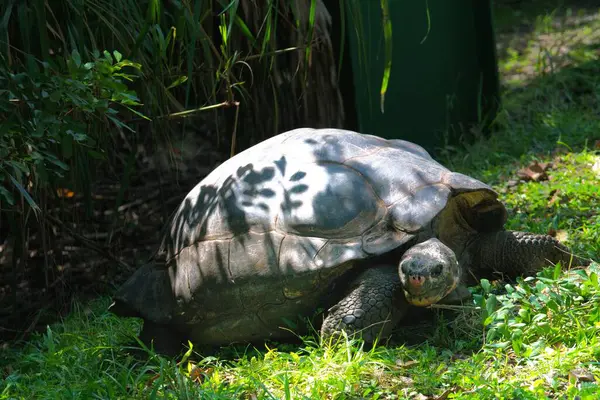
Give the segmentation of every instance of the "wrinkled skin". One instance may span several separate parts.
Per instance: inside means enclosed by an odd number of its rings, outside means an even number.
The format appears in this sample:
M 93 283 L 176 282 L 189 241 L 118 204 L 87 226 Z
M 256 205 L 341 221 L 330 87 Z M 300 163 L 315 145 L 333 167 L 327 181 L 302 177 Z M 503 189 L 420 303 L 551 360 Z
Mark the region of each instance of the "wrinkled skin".
M 462 276 L 462 269 L 454 252 L 437 238 L 433 238 L 412 247 L 404 254 L 399 264 L 399 276 L 405 296 L 408 302 L 417 306 L 426 306 L 436 303 L 453 291 L 458 285 Z
M 532 275 L 546 266 L 560 262 L 562 266 L 581 265 L 588 265 L 589 261 L 572 255 L 567 247 L 551 236 L 527 232 L 511 231 L 500 231 L 492 233 L 477 235 L 458 261 L 454 251 L 437 239 L 433 238 L 411 247 L 402 257 L 398 269 L 403 291 L 409 303 L 416 306 L 428 306 L 444 299 L 468 279 L 466 273 L 474 273 L 479 278 L 495 273 L 504 273 L 510 278 L 522 275 Z
M 291 339 L 302 333 L 298 320 L 313 317 L 318 309 L 323 309 L 321 333 L 324 338 L 335 336 L 342 330 L 371 340 L 388 337 L 394 325 L 402 318 L 409 304 L 421 306 L 462 298 L 467 276 L 481 277 L 499 272 L 510 276 L 533 273 L 552 262 L 567 262 L 568 249 L 549 236 L 505 231 L 506 209 L 489 186 L 471 177 L 448 170 L 417 145 L 401 140 L 390 140 L 338 129 L 302 129 L 288 131 L 259 143 L 221 164 L 188 193 L 168 225 L 159 253 L 164 257 L 139 268 L 115 295 L 112 310 L 116 315 L 140 317 L 146 321 L 141 337 L 146 344 L 153 340 L 158 348 L 170 352 L 188 339 L 198 345 L 218 346 L 233 343 Z

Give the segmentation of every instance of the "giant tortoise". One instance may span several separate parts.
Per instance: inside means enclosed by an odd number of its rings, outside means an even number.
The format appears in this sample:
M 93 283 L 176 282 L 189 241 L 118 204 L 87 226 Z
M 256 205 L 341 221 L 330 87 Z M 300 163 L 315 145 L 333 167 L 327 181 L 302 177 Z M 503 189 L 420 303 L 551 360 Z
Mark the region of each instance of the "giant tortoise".
M 145 320 L 140 339 L 147 343 L 154 338 L 157 351 L 173 351 L 169 341 L 191 340 L 195 344 L 215 345 L 271 339 L 282 340 L 301 332 L 290 329 L 294 321 L 315 315 L 318 309 L 325 310 L 320 332 L 325 338 L 344 330 L 350 334 L 360 333 L 366 341 L 387 337 L 410 305 L 424 306 L 451 298 L 471 274 L 479 277 L 496 271 L 511 276 L 534 273 L 550 262 L 568 263 L 572 254 L 552 236 L 503 230 L 507 214 L 495 191 L 475 178 L 451 171 L 433 159 L 424 148 L 404 140 L 392 140 L 345 130 L 302 128 L 279 134 L 240 153 L 220 165 L 190 191 L 172 217 L 160 248 L 161 257 L 138 269 L 114 296 L 113 312 L 122 316 L 137 316 Z

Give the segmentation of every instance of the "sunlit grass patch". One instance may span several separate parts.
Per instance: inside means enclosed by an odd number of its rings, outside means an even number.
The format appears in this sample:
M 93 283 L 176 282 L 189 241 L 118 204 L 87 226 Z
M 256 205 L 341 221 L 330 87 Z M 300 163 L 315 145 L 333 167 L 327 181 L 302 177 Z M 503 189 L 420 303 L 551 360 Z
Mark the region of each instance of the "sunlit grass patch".
M 0 354 L 0 399 L 94 399 L 146 399 L 150 398 L 191 399 L 493 399 L 600 398 L 600 308 L 599 263 L 593 263 L 587 270 L 549 267 L 538 275 L 509 284 L 484 281 L 473 289 L 473 301 L 450 312 L 441 312 L 429 326 L 413 325 L 398 333 L 420 337 L 414 344 L 390 341 L 374 348 L 363 347 L 360 341 L 343 342 L 337 349 L 320 345 L 317 337 L 307 336 L 300 345 L 270 343 L 257 347 L 228 347 L 213 355 L 192 353 L 190 358 L 171 360 L 153 355 L 145 361 L 128 355 L 128 347 L 140 328 L 139 320 L 117 318 L 106 311 L 111 300 L 104 298 L 86 305 L 76 304 L 68 318 L 23 343 L 14 343 Z M 580 254 L 600 261 L 600 94 L 600 65 L 585 49 L 584 57 L 552 75 L 542 77 L 534 64 L 535 76 L 522 88 L 507 92 L 494 136 L 465 148 L 448 149 L 443 155 L 445 165 L 490 183 L 500 194 L 509 211 L 508 228 L 554 234 Z M 543 179 L 524 180 L 518 173 L 535 163 L 551 163 Z M 534 63 L 531 53 L 522 54 L 519 62 Z M 584 32 L 597 28 L 594 23 L 577 28 Z M 550 24 L 546 33 L 552 35 Z

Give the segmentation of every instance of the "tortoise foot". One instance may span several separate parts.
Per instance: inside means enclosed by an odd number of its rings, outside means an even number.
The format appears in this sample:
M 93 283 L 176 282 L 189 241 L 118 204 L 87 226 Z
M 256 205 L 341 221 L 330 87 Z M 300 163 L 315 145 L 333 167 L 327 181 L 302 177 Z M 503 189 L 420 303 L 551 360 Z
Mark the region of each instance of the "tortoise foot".
M 334 341 L 339 339 L 341 332 L 345 331 L 348 336 L 359 335 L 366 343 L 371 343 L 378 339 L 384 339 L 388 337 L 393 329 L 405 314 L 408 307 L 401 288 L 400 279 L 396 267 L 386 266 L 369 268 L 361 274 L 350 284 L 350 288 L 345 297 L 329 309 L 326 317 L 321 328 L 321 336 L 323 341 Z

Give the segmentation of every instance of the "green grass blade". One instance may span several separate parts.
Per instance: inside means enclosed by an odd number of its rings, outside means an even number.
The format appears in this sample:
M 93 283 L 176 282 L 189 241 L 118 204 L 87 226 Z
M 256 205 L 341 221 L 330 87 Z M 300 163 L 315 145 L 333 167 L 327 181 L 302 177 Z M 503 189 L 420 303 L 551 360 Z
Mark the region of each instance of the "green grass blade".
M 425 35 L 421 41 L 420 44 L 423 44 L 427 38 L 430 32 L 431 28 L 431 20 L 430 11 L 428 3 L 428 0 L 425 1 L 426 5 L 426 9 L 427 25 L 427 31 Z
M 306 68 L 305 73 L 307 76 L 308 72 L 308 67 L 310 64 L 310 60 L 312 48 L 312 42 L 314 34 L 315 25 L 316 7 L 316 0 L 311 0 L 309 12 L 309 16 L 307 36 L 306 42 L 305 57 Z
M 385 45 L 385 55 L 386 59 L 380 94 L 381 98 L 380 108 L 381 106 L 381 112 L 384 113 L 384 107 L 385 97 L 389 82 L 392 64 L 392 25 L 389 13 L 389 0 L 381 0 L 381 5 L 383 22 Z
M 50 43 L 46 26 L 48 22 L 47 20 L 46 13 L 45 0 L 36 0 L 33 6 L 35 11 L 39 36 L 40 56 L 44 60 L 48 58 L 49 56 Z
M 256 45 L 256 39 L 247 25 L 242 18 L 237 15 L 236 14 L 235 21 L 237 25 L 240 29 L 243 34 L 250 42 L 253 47 Z
M 7 5 L 1 20 L 0 21 L 0 39 L 3 43 L 4 41 L 2 48 L 7 50 L 3 53 L 5 57 L 8 57 L 10 46 L 9 48 L 10 41 L 8 29 L 8 24 L 11 17 L 14 4 L 14 0 Z M 3 46 L 6 44 L 6 47 Z

